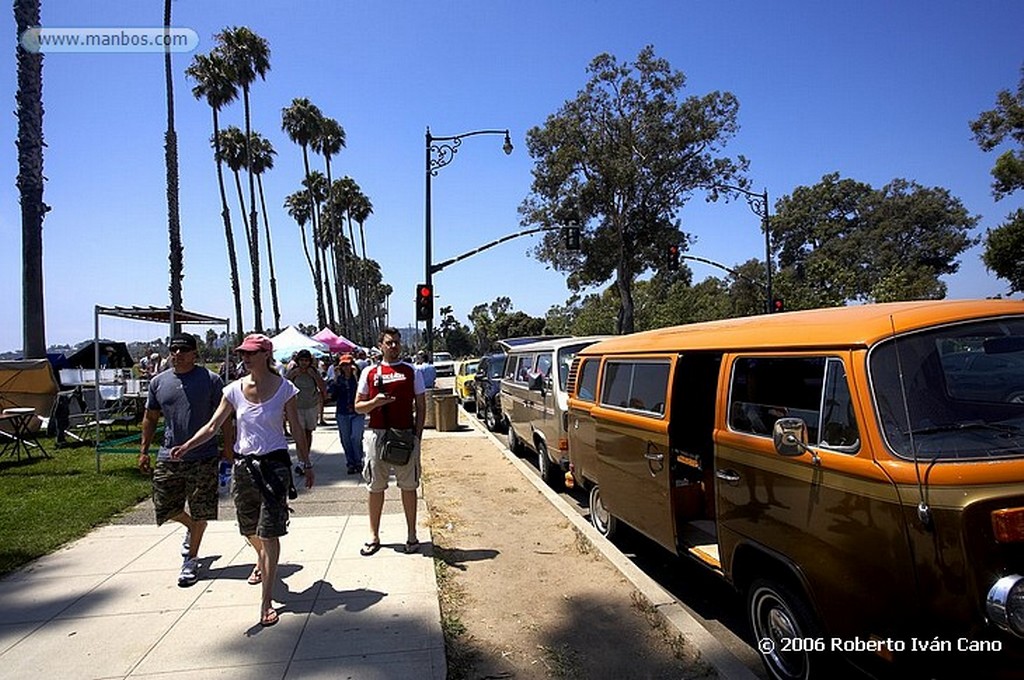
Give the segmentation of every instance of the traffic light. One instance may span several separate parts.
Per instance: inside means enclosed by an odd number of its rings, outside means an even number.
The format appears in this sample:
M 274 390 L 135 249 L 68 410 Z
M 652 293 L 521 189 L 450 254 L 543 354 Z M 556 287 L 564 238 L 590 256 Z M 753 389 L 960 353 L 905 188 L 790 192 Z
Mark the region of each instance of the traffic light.
M 581 247 L 580 242 L 580 227 L 570 226 L 568 227 L 563 227 L 563 234 L 565 239 L 566 249 L 570 251 L 579 251 Z
M 418 284 L 416 290 L 416 321 L 427 321 L 433 319 L 433 294 L 432 285 L 424 284 Z
M 678 271 L 680 264 L 680 250 L 678 245 L 673 244 L 668 247 L 668 256 L 667 267 L 668 271 Z
M 772 301 L 772 312 L 775 313 L 784 312 L 784 304 L 782 298 L 774 298 Z

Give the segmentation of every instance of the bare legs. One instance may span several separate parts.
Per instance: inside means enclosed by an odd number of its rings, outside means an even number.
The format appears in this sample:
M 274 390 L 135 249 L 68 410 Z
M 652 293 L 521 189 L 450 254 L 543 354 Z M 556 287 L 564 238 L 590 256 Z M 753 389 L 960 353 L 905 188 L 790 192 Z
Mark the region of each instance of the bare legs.
M 260 621 L 265 621 L 268 615 L 273 609 L 272 595 L 280 553 L 280 543 L 278 538 L 261 538 L 254 535 L 246 537 L 257 553 L 257 565 L 262 577 L 261 588 L 262 592 L 260 616 Z
M 407 525 L 407 542 L 414 545 L 417 541 L 416 523 L 417 517 L 417 490 L 401 490 L 401 496 L 403 509 Z M 371 542 L 379 542 L 379 532 L 385 497 L 385 492 L 370 492 L 369 493 L 369 517 L 371 536 Z

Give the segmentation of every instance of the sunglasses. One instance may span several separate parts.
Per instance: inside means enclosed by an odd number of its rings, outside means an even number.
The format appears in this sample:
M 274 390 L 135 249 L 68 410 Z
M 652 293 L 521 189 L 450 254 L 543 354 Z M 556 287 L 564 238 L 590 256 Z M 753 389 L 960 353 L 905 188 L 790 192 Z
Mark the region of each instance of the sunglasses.
M 236 350 L 237 354 L 244 357 L 246 356 L 250 356 L 258 354 L 265 350 L 256 350 L 252 351 L 246 350 Z

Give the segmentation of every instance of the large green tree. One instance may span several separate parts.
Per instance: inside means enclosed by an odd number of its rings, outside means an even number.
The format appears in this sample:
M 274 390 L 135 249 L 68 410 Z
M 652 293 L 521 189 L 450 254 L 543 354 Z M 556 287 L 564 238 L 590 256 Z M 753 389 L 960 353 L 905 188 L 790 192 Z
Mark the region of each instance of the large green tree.
M 565 102 L 542 126 L 529 130 L 526 143 L 535 163 L 531 192 L 520 209 L 524 224 L 551 227 L 575 222 L 583 229 L 582 250 L 569 252 L 562 247 L 558 231 L 548 232 L 533 252 L 537 258 L 570 275 L 568 285 L 576 291 L 613 280 L 618 293 L 617 333 L 634 331 L 633 283 L 642 272 L 665 267 L 664 253 L 671 244 L 685 247 L 688 239 L 681 230 L 678 212 L 694 190 L 719 184 L 743 182 L 737 177 L 746 167 L 746 159 L 723 157 L 722 148 L 737 130 L 738 101 L 732 94 L 719 92 L 682 98 L 686 77 L 647 46 L 631 64 L 604 53 L 595 58 L 588 67 L 589 81 L 574 99 Z
M 978 241 L 969 235 L 980 218 L 970 215 L 960 201 L 943 188 L 929 188 L 899 178 L 879 189 L 834 173 L 824 176 L 821 182 L 811 187 L 800 187 L 778 201 L 770 226 L 781 269 L 775 287 L 789 309 L 837 306 L 854 301 L 876 302 L 915 299 L 943 299 L 947 288 L 939 277 L 955 273 L 959 267 L 958 257 Z
M 995 108 L 983 113 L 970 124 L 975 140 L 981 149 L 987 152 L 994 150 L 1009 141 L 1012 146 L 998 156 L 992 171 L 993 179 L 993 195 L 998 201 L 1024 187 L 1024 66 L 1016 94 L 1004 89 L 998 93 Z M 1003 224 L 987 232 L 982 259 L 988 268 L 1010 283 L 1011 292 L 1024 292 L 1024 214 L 1024 210 L 1018 209 L 1010 214 Z
M 27 29 L 41 25 L 39 0 L 15 0 L 14 9 L 18 42 L 16 49 L 18 86 L 16 95 L 18 126 L 17 146 L 18 152 L 18 173 L 16 183 L 19 192 L 22 228 L 22 285 L 23 351 L 25 358 L 42 358 L 46 356 L 43 271 L 43 219 L 49 209 L 43 200 L 43 154 L 42 51 L 28 51 L 19 40 Z

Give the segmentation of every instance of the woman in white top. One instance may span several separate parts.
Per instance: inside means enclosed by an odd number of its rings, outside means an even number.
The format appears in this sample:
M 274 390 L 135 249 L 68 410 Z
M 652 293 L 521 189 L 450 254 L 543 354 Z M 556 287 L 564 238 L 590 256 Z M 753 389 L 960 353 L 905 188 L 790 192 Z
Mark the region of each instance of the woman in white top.
M 288 492 L 292 487 L 291 468 L 282 416 L 287 418 L 304 472 L 306 489 L 314 485 L 314 476 L 309 454 L 309 445 L 299 419 L 296 404 L 297 388 L 271 368 L 273 343 L 263 334 L 248 335 L 236 350 L 244 363 L 248 374 L 225 387 L 221 403 L 210 421 L 187 442 L 171 451 L 172 458 L 179 458 L 190 449 L 210 439 L 232 413 L 236 419 L 235 463 L 232 490 L 240 530 L 257 552 L 257 563 L 248 580 L 250 584 L 262 584 L 260 625 L 273 626 L 279 619 L 271 599 L 280 552 L 279 538 L 287 533 L 288 509 Z

